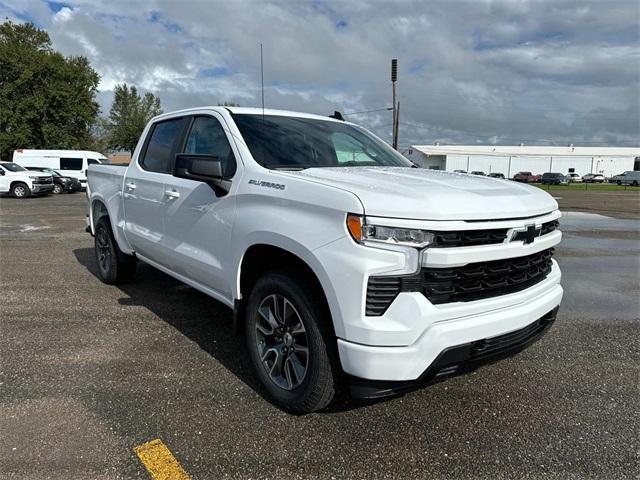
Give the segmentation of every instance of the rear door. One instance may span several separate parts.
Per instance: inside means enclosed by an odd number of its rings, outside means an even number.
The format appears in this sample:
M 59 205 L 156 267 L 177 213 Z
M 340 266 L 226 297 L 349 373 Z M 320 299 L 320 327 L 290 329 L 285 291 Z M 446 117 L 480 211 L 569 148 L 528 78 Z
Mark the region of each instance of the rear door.
M 172 270 L 222 294 L 226 299 L 231 297 L 231 282 L 228 273 L 231 232 L 235 211 L 235 196 L 218 194 L 206 183 L 189 179 L 179 178 L 171 176 L 167 179 L 165 192 L 167 205 L 165 211 L 165 255 L 162 260 L 171 266 Z M 214 155 L 222 161 L 224 178 L 232 180 L 236 174 L 238 153 L 223 117 L 213 112 L 206 115 L 197 115 L 192 117 L 179 153 Z
M 165 183 L 171 177 L 173 158 L 187 118 L 181 117 L 156 122 L 152 125 L 137 159 L 129 167 L 124 181 L 123 198 L 125 217 L 125 235 L 132 248 L 139 254 L 153 261 L 164 264 L 163 260 L 164 210 L 166 206 Z

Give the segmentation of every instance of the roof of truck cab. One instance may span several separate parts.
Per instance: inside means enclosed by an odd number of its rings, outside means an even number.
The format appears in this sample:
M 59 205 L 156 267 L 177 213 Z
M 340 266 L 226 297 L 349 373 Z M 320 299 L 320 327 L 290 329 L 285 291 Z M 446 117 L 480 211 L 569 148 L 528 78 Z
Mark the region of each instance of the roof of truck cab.
M 221 112 L 226 110 L 234 114 L 246 114 L 255 115 L 276 116 L 281 116 L 312 119 L 327 121 L 331 121 L 343 123 L 350 123 L 348 122 L 339 120 L 326 116 L 301 112 L 275 109 L 263 109 L 259 107 L 242 107 L 220 106 L 203 106 L 164 113 L 154 118 L 154 120 L 157 119 L 171 117 L 176 115 L 193 113 L 204 110 L 211 110 Z

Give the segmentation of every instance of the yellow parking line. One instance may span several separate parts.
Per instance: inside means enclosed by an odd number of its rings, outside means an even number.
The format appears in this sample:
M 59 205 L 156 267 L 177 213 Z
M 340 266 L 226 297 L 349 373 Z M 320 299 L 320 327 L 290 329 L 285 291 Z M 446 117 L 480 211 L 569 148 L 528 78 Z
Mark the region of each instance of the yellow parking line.
M 154 480 L 190 480 L 191 477 L 187 474 L 168 448 L 160 439 L 155 439 L 134 448 L 135 452 L 142 462 Z

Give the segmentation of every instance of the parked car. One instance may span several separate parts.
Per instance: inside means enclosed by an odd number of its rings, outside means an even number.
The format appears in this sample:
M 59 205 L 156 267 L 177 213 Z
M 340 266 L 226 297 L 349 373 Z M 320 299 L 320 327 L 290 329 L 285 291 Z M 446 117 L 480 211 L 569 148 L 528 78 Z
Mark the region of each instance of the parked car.
M 605 177 L 601 174 L 596 174 L 590 173 L 583 176 L 582 177 L 582 181 L 585 183 L 604 183 L 605 179 Z
M 51 175 L 37 175 L 12 162 L 0 162 L 0 194 L 9 194 L 16 198 L 25 198 L 34 195 L 45 195 L 55 189 Z
M 488 176 L 494 178 L 505 179 L 505 175 L 501 173 L 497 172 L 492 172 L 494 173 L 489 173 Z
M 375 398 L 416 388 L 515 353 L 542 336 L 553 322 L 563 294 L 558 266 L 551 256 L 560 240 L 558 204 L 546 191 L 532 187 L 501 184 L 487 178 L 414 168 L 405 158 L 367 130 L 349 122 L 302 113 L 234 107 L 204 107 L 160 115 L 148 122 L 128 167 L 89 166 L 87 229 L 93 234 L 98 276 L 108 285 L 131 281 L 139 259 L 233 308 L 235 325 L 245 331 L 247 357 L 269 398 L 285 410 L 308 413 L 328 406 L 338 390 L 363 398 Z
M 555 173 L 547 172 L 542 175 L 541 180 L 541 184 L 556 185 L 567 185 L 569 182 L 566 177 L 566 176 L 561 173 Z
M 640 183 L 640 171 L 627 171 L 622 174 L 618 176 L 620 178 L 616 178 L 616 183 L 619 185 L 625 185 L 638 186 Z
M 88 166 L 93 164 L 108 163 L 108 160 L 101 154 L 97 152 L 77 150 L 40 150 L 18 149 L 13 152 L 13 162 L 25 167 L 30 166 L 48 168 L 54 170 L 63 175 L 77 178 L 84 189 L 86 185 L 86 173 Z
M 582 178 L 579 174 L 575 173 L 568 173 L 566 176 L 568 182 L 571 183 L 582 183 Z
M 465 173 L 466 175 L 467 171 L 465 170 L 461 170 L 458 169 L 454 170 L 454 173 Z
M 624 178 L 625 173 L 620 173 L 622 174 L 615 175 L 609 178 L 609 183 L 616 183 L 620 185 L 621 185 L 621 180 Z M 619 182 L 620 180 L 620 183 L 617 182 Z
M 486 174 L 482 171 L 472 171 L 471 174 L 474 175 L 482 176 L 486 176 Z
M 52 176 L 54 185 L 52 193 L 57 194 L 65 192 L 70 193 L 74 193 L 82 189 L 81 183 L 77 178 L 73 177 L 64 176 L 53 170 L 47 168 L 37 167 L 26 167 L 27 170 L 32 171 L 42 172 Z
M 526 172 L 519 172 L 514 175 L 513 180 L 520 182 L 526 183 L 530 183 L 539 182 L 541 178 L 539 175 L 534 175 L 530 172 L 524 171 Z

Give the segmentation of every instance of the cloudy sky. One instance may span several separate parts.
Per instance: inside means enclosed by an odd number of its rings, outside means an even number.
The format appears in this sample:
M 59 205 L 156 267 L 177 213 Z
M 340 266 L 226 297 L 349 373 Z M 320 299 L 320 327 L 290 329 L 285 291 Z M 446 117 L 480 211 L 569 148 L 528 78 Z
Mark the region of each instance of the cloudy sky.
M 400 143 L 469 143 L 637 146 L 640 142 L 640 4 L 637 0 L 459 1 L 293 1 L 266 2 L 246 0 L 172 1 L 130 0 L 87 1 L 0 0 L 0 15 L 19 22 L 30 21 L 50 32 L 54 47 L 65 54 L 87 56 L 101 77 L 99 100 L 105 112 L 109 109 L 114 85 L 125 82 L 159 95 L 165 111 L 232 100 L 246 107 L 260 105 L 260 42 L 264 45 L 266 106 L 325 114 L 338 110 L 346 113 L 383 109 L 391 105 L 390 58 L 399 58 Z M 385 110 L 348 116 L 390 140 L 391 113 Z

